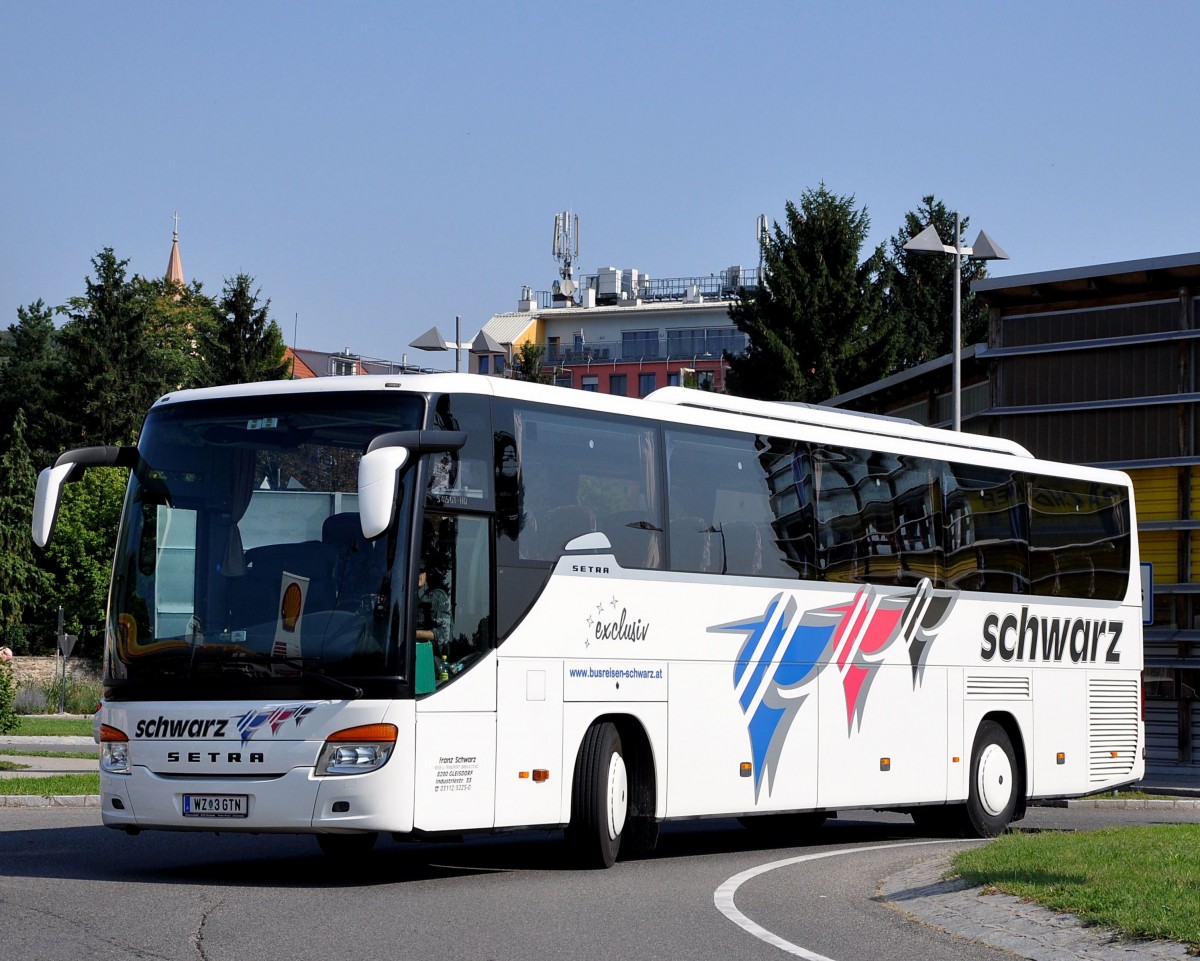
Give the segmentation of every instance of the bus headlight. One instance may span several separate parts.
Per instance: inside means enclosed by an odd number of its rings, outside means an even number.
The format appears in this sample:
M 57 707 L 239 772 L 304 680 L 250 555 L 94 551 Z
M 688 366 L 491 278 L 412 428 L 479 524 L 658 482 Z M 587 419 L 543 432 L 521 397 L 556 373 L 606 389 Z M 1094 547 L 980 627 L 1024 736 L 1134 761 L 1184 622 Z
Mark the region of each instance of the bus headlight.
M 124 732 L 107 724 L 102 724 L 99 729 L 100 751 L 100 765 L 102 772 L 110 774 L 129 775 L 131 771 L 128 739 Z
M 317 776 L 339 776 L 368 773 L 382 767 L 394 751 L 398 730 L 394 724 L 379 723 L 359 726 L 336 732 L 327 738 L 317 762 L 316 771 Z

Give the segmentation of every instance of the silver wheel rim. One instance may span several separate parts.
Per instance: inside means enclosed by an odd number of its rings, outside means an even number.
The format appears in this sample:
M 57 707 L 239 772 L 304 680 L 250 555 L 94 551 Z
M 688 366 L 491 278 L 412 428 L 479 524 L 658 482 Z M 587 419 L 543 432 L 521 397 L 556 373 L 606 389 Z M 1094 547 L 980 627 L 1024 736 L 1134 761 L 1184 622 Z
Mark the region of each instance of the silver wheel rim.
M 977 776 L 977 791 L 982 808 L 990 816 L 998 816 L 1006 809 L 1012 795 L 1013 785 L 1012 765 L 1007 753 L 997 744 L 991 742 L 981 751 Z
M 607 782 L 608 786 L 606 810 L 607 814 L 607 829 L 610 840 L 616 840 L 622 832 L 626 818 L 627 808 L 627 773 L 623 758 L 615 751 L 610 758 Z

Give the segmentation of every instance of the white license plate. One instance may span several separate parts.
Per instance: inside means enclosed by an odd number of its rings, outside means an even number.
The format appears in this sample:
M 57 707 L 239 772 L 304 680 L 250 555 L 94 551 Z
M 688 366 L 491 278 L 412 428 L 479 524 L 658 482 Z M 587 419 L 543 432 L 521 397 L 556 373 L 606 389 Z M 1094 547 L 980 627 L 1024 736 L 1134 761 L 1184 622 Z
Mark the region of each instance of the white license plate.
M 222 817 L 243 818 L 248 816 L 248 795 L 184 794 L 183 799 L 183 815 L 190 817 Z

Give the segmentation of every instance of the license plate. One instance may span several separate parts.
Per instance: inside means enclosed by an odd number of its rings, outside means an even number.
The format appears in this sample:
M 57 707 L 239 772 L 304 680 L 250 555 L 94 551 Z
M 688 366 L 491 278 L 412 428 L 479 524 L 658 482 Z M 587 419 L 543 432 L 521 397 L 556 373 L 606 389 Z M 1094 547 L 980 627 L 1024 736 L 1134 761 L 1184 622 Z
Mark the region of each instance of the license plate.
M 243 818 L 248 816 L 248 795 L 184 794 L 183 799 L 183 815 L 189 817 L 220 817 Z

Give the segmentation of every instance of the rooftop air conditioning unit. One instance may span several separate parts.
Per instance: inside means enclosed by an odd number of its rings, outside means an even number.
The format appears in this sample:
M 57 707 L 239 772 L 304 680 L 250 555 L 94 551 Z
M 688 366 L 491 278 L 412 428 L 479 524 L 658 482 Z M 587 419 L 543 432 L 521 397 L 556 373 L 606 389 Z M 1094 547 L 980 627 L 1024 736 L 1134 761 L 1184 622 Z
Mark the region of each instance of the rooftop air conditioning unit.
M 622 280 L 623 270 L 616 268 L 600 268 L 597 273 L 597 302 L 603 304 L 613 304 L 619 300 L 622 288 Z

